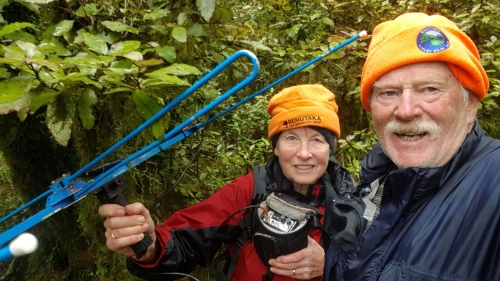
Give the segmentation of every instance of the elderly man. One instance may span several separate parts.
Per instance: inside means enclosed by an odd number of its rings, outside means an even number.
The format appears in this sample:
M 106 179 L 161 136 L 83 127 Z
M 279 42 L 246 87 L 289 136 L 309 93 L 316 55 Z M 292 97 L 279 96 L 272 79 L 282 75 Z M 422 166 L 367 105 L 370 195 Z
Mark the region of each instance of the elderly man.
M 364 200 L 367 206 L 364 216 L 368 221 L 368 226 L 356 247 L 345 252 L 335 243 L 327 250 L 324 280 L 500 280 L 500 141 L 489 137 L 476 120 L 478 103 L 487 93 L 489 84 L 476 47 L 473 42 L 450 21 L 442 16 L 430 16 L 420 13 L 407 13 L 394 20 L 382 23 L 375 28 L 362 75 L 361 98 L 364 108 L 371 112 L 375 130 L 380 141 L 364 159 L 359 188 L 369 194 Z

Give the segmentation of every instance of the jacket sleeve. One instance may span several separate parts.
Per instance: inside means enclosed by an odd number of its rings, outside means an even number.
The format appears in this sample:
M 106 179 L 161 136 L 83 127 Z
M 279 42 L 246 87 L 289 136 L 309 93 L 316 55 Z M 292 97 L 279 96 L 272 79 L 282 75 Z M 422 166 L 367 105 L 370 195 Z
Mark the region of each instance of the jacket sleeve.
M 164 224 L 156 227 L 157 245 L 161 250 L 160 256 L 154 263 L 144 264 L 128 259 L 127 264 L 128 269 L 133 275 L 150 280 L 160 279 L 165 280 L 166 276 L 155 273 L 175 272 L 188 273 L 195 269 L 197 265 L 206 266 L 223 243 L 231 242 L 235 240 L 239 232 L 238 222 L 243 218 L 245 211 L 237 211 L 250 205 L 252 200 L 254 181 L 252 172 L 246 175 L 237 178 L 220 189 L 210 197 L 198 203 L 178 211 L 168 218 Z M 177 275 L 173 279 L 181 277 Z

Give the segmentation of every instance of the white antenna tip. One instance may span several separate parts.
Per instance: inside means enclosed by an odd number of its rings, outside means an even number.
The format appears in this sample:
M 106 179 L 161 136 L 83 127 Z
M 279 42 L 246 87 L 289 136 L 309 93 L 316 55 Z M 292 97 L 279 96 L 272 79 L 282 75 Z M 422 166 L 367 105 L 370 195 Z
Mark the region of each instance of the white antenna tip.
M 361 38 L 366 37 L 368 35 L 366 31 L 364 30 L 360 32 L 359 35 Z
M 38 246 L 38 242 L 37 238 L 33 235 L 29 233 L 23 233 L 20 235 L 9 244 L 9 249 L 12 255 L 15 256 L 20 256 L 32 253 L 36 250 Z

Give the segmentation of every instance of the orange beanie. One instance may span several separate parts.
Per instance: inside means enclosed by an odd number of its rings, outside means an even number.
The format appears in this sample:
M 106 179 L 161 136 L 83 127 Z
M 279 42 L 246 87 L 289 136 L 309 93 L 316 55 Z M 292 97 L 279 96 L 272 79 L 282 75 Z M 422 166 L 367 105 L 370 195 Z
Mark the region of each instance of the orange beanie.
M 435 15 L 429 16 L 423 13 L 406 13 L 393 20 L 379 24 L 374 30 L 361 78 L 361 100 L 365 109 L 370 111 L 369 100 L 373 83 L 383 75 L 388 72 L 399 67 L 419 62 L 440 61 L 447 63 L 455 78 L 467 89 L 474 92 L 481 101 L 488 91 L 489 85 L 488 79 L 485 71 L 481 64 L 479 53 L 473 41 L 452 22 L 443 16 Z
M 339 119 L 337 115 L 338 107 L 335 101 L 335 95 L 322 85 L 299 85 L 286 88 L 281 91 L 272 97 L 268 104 L 268 112 L 271 116 L 268 128 L 268 136 L 270 140 L 276 134 L 283 131 L 295 128 L 310 126 L 324 128 L 332 132 L 339 138 L 340 136 L 340 128 Z

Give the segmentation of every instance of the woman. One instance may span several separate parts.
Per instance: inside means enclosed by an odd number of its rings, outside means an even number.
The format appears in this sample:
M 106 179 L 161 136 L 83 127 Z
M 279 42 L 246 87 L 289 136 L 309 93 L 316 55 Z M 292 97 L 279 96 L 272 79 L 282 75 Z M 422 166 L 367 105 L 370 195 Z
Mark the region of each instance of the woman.
M 245 216 L 245 212 L 236 212 L 252 204 L 255 180 L 253 172 L 237 178 L 223 187 L 208 199 L 174 213 L 163 225 L 155 227 L 148 210 L 140 202 L 123 207 L 116 205 L 104 205 L 99 208 L 99 213 L 106 218 L 104 225 L 106 229 L 107 247 L 129 258 L 128 267 L 134 275 L 150 279 L 161 279 L 166 277 L 154 273 L 169 272 L 190 272 L 198 265 L 206 265 L 224 242 L 228 244 L 229 253 L 236 261 L 228 276 L 228 262 L 224 272 L 230 280 L 321 280 L 324 264 L 324 248 L 331 238 L 343 248 L 353 247 L 364 226 L 362 216 L 364 205 L 354 194 L 355 186 L 350 175 L 331 155 L 335 147 L 335 141 L 341 135 L 334 94 L 321 85 L 298 85 L 283 90 L 270 99 L 267 112 L 272 116 L 268 128 L 268 136 L 274 146 L 274 154 L 265 166 L 265 193 L 287 190 L 304 197 L 307 202 L 325 216 L 320 220 L 325 231 L 315 228 L 309 231 L 305 248 L 298 251 L 266 260 L 261 259 L 256 251 L 258 240 L 248 239 L 238 247 L 236 242 L 242 230 L 238 224 Z M 129 246 L 141 240 L 146 230 L 154 242 L 139 259 Z

